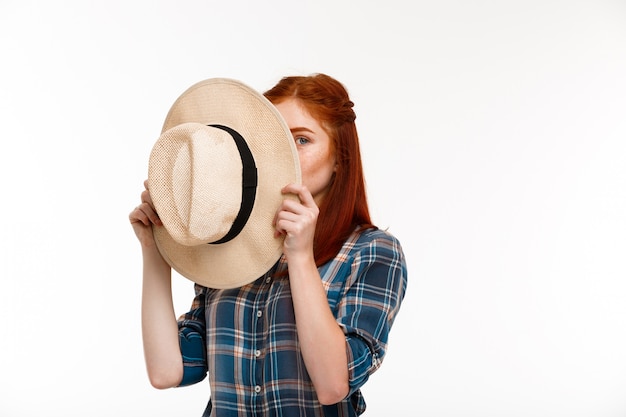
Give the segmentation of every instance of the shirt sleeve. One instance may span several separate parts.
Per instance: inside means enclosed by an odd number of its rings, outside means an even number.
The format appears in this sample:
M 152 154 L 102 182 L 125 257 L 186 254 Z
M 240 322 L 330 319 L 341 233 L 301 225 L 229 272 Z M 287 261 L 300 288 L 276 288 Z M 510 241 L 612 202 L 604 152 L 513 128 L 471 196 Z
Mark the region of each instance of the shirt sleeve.
M 357 391 L 380 366 L 386 352 L 389 333 L 405 294 L 407 282 L 407 271 L 405 258 L 400 245 L 396 238 L 382 231 L 378 236 L 360 249 L 353 258 L 347 291 L 338 306 L 338 321 L 346 335 L 349 375 L 350 395 Z
M 178 321 L 180 350 L 182 355 L 184 371 L 180 387 L 194 384 L 201 381 L 206 377 L 207 371 L 207 366 L 205 336 L 205 296 L 206 288 L 195 283 L 195 296 L 190 311 L 181 316 Z

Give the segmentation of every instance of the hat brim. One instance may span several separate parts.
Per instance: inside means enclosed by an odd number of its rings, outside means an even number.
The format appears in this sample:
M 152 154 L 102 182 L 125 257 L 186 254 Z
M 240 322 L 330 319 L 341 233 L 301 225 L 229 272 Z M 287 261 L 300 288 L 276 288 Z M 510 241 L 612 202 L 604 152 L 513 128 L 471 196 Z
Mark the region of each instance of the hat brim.
M 257 91 L 236 80 L 221 78 L 213 78 L 196 83 L 184 92 L 171 107 L 163 125 L 162 132 L 183 123 L 192 122 L 207 124 L 219 124 L 232 128 L 242 135 L 251 151 L 257 167 L 258 181 L 254 206 L 246 224 L 236 237 L 225 243 L 188 246 L 176 242 L 168 233 L 166 227 L 154 226 L 153 230 L 156 243 L 161 254 L 168 264 L 181 275 L 194 282 L 210 288 L 223 289 L 240 287 L 257 279 L 270 269 L 278 260 L 282 253 L 283 238 L 274 236 L 273 218 L 284 198 L 297 198 L 284 196 L 280 190 L 289 183 L 302 184 L 298 153 L 288 126 L 274 105 Z

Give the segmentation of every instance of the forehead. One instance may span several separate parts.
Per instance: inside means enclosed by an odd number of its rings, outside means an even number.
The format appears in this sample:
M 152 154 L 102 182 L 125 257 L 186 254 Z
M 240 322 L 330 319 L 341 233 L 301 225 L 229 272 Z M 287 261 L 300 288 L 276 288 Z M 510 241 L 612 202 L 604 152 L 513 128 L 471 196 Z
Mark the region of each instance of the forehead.
M 291 98 L 276 104 L 274 104 L 287 123 L 290 129 L 301 127 L 316 130 L 322 127 L 320 123 L 307 109 L 300 100 Z

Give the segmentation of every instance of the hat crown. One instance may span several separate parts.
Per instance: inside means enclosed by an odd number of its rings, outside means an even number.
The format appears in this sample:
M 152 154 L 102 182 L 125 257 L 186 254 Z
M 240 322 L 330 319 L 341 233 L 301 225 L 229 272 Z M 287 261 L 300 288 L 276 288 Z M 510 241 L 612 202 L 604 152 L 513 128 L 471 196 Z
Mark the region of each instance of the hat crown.
M 176 126 L 162 133 L 152 150 L 149 175 L 153 179 L 150 190 L 157 211 L 172 238 L 181 245 L 192 246 L 214 242 L 224 237 L 230 230 L 238 214 L 241 204 L 242 165 L 239 153 L 231 135 L 223 129 L 192 122 Z

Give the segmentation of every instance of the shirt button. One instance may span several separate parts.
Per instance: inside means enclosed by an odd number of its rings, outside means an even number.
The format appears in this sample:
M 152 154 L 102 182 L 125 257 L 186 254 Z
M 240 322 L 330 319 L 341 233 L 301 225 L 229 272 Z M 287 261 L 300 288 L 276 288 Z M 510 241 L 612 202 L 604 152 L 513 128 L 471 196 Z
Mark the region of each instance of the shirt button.
M 261 310 L 258 310 L 256 314 L 258 318 L 259 316 L 259 319 L 262 315 L 263 314 Z
M 261 387 L 258 385 L 254 387 L 255 394 L 256 392 L 257 394 L 261 392 Z
M 256 358 L 257 356 L 257 358 L 261 355 L 261 351 L 259 350 L 255 350 L 254 354 Z
M 272 282 L 271 281 L 271 277 L 267 277 L 265 282 L 268 283 Z

